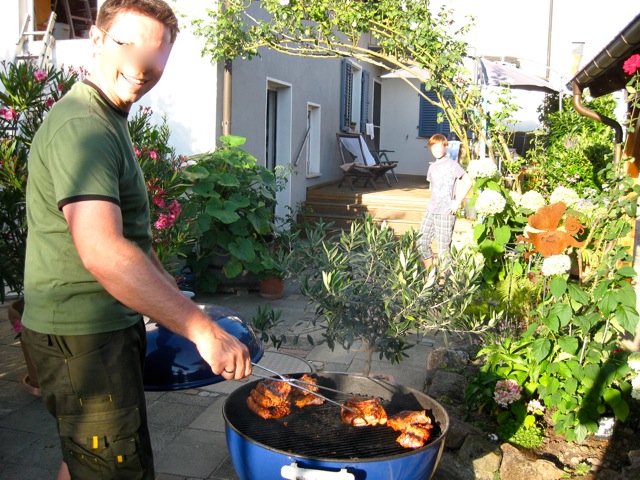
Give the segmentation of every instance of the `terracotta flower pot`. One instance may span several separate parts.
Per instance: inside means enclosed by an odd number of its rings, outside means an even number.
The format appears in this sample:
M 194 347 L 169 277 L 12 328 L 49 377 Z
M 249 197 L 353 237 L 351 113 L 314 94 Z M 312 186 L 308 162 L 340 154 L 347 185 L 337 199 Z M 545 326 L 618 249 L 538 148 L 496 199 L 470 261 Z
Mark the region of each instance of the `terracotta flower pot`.
M 20 339 L 21 346 L 27 367 L 27 374 L 23 379 L 23 388 L 29 393 L 36 396 L 40 396 L 39 377 L 35 366 L 26 348 Z M 19 333 L 21 330 L 21 320 L 24 309 L 24 300 L 22 299 L 11 303 L 8 308 L 8 317 L 13 329 Z
M 277 299 L 282 298 L 284 289 L 284 283 L 282 279 L 278 277 L 273 276 L 264 279 L 259 282 L 259 293 L 261 297 L 268 299 Z

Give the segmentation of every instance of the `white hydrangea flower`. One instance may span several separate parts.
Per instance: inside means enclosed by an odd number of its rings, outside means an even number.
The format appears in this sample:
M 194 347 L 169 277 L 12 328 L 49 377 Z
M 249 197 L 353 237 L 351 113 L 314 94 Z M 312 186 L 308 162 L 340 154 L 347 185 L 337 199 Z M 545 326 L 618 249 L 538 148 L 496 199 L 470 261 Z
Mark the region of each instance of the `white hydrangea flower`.
M 290 0 L 279 0 L 280 5 L 283 6 L 288 6 L 290 2 Z
M 632 381 L 632 397 L 637 400 L 640 400 L 640 374 L 637 374 L 635 378 Z
M 496 178 L 499 174 L 498 170 L 494 162 L 489 158 L 480 158 L 482 159 L 474 160 L 470 161 L 467 168 L 467 172 L 473 179 L 480 178 Z
M 538 192 L 534 190 L 530 190 L 523 194 L 517 204 L 520 207 L 535 211 L 547 204 L 543 196 Z
M 559 202 L 563 202 L 569 207 L 573 207 L 581 200 L 577 193 L 573 190 L 569 188 L 562 186 L 558 186 L 552 193 L 550 199 L 550 204 L 558 203 Z
M 486 189 L 481 191 L 476 201 L 475 206 L 476 211 L 478 214 L 487 216 L 494 215 L 503 211 L 506 205 L 506 200 L 500 193 L 490 189 Z
M 640 352 L 635 352 L 631 354 L 630 354 L 628 358 L 627 362 L 630 368 L 637 372 L 640 372 Z
M 518 206 L 519 206 L 522 195 L 516 191 L 510 191 L 509 194 L 509 196 L 514 203 L 515 204 Z
M 540 401 L 536 399 L 533 399 L 528 402 L 527 407 L 527 412 L 534 414 L 538 414 L 540 415 L 544 413 L 545 409 L 545 408 Z
M 553 255 L 544 259 L 541 269 L 542 274 L 545 276 L 549 276 L 566 273 L 570 269 L 571 265 L 571 260 L 569 256 L 562 254 L 558 255 Z

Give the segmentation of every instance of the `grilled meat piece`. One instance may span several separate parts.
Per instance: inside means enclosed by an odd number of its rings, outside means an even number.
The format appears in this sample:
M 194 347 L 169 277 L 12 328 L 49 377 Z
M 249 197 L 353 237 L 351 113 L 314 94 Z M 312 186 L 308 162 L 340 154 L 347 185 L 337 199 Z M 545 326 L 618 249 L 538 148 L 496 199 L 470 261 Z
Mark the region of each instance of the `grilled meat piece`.
M 403 432 L 395 441 L 405 448 L 417 449 L 423 447 L 426 442 L 429 438 L 433 427 L 430 417 L 426 416 L 426 411 L 409 411 L 405 410 L 389 417 L 387 425 L 397 431 Z
M 322 405 L 326 401 L 322 398 L 312 394 L 307 394 L 305 395 L 297 396 L 294 400 L 295 405 L 299 408 L 303 408 L 309 405 Z
M 294 403 L 299 409 L 309 405 L 321 405 L 325 402 L 324 398 L 319 397 L 308 392 L 297 388 L 292 388 L 292 399 Z M 317 385 L 317 379 L 314 378 L 306 374 L 305 374 L 299 379 L 307 383 L 300 385 L 311 392 L 319 392 L 319 387 L 313 385 Z
M 430 429 L 423 425 L 416 424 L 407 426 L 407 427 L 396 440 L 402 447 L 414 449 L 422 448 L 430 436 Z
M 273 380 L 261 380 L 256 386 L 256 390 L 261 394 L 266 397 L 274 404 L 288 403 L 290 395 L 291 395 L 292 387 L 289 383 Z
M 431 419 L 426 414 L 426 410 L 418 411 L 413 411 L 405 410 L 396 414 L 389 416 L 387 425 L 397 431 L 403 431 L 409 425 L 417 424 L 424 425 L 431 425 Z
M 255 402 L 252 396 L 248 396 L 247 399 L 247 405 L 250 410 L 259 416 L 265 419 L 272 419 L 282 418 L 290 414 L 291 410 L 288 403 L 284 403 L 280 405 L 274 407 L 266 408 L 261 406 Z
M 382 425 L 387 422 L 387 416 L 385 411 L 381 404 L 375 399 L 368 399 L 364 400 L 358 397 L 354 397 L 344 402 L 342 406 L 351 409 L 349 410 L 342 408 L 341 415 L 342 421 L 347 424 L 358 427 L 363 426 Z
M 281 418 L 291 413 L 291 409 L 292 401 L 298 408 L 302 408 L 308 405 L 320 405 L 324 403 L 324 399 L 299 389 L 295 388 L 290 384 L 285 382 L 273 380 L 262 380 L 250 392 L 249 396 L 246 401 L 249 409 L 264 419 L 275 418 Z M 300 379 L 312 385 L 304 385 L 304 388 L 314 392 L 318 392 L 317 380 L 310 376 L 305 374 Z

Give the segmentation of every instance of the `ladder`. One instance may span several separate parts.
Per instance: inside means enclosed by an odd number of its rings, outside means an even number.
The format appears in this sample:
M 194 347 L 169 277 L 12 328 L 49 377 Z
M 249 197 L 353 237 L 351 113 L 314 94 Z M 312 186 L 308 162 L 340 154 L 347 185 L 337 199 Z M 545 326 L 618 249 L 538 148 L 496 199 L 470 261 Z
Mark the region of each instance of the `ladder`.
M 73 15 L 69 4 L 69 0 L 62 0 L 70 30 L 70 39 L 83 38 L 82 36 L 77 36 L 74 21 L 85 26 L 82 30 L 89 30 L 90 26 L 94 24 L 93 18 L 89 2 L 88 0 L 83 0 L 80 2 L 83 6 L 82 10 L 75 13 L 82 13 L 82 15 Z
M 22 61 L 36 61 L 38 68 L 42 69 L 48 64 L 52 57 L 55 41 L 53 33 L 56 17 L 55 12 L 51 12 L 46 29 L 42 31 L 30 30 L 31 16 L 27 15 L 21 31 L 20 38 L 16 44 L 15 63 Z M 41 43 L 40 52 L 36 54 L 29 49 L 36 46 Z

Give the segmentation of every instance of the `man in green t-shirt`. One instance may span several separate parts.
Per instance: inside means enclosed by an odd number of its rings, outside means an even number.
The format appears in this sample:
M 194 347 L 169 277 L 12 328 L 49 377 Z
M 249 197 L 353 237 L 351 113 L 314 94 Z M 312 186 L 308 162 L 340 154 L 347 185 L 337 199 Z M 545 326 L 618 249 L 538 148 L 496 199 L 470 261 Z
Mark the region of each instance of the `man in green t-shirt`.
M 247 348 L 217 325 L 192 302 L 182 295 L 171 276 L 163 269 L 151 247 L 149 211 L 144 179 L 136 160 L 126 124 L 130 107 L 159 82 L 178 32 L 178 22 L 170 7 L 162 0 L 107 0 L 101 7 L 90 37 L 95 61 L 90 76 L 54 106 L 35 136 L 30 154 L 27 191 L 28 231 L 23 339 L 38 368 L 43 399 L 57 421 L 64 459 L 58 478 L 154 478 L 153 460 L 146 418 L 142 370 L 145 353 L 145 330 L 141 315 L 145 315 L 194 342 L 214 373 L 229 379 L 241 379 L 251 373 L 251 361 Z

